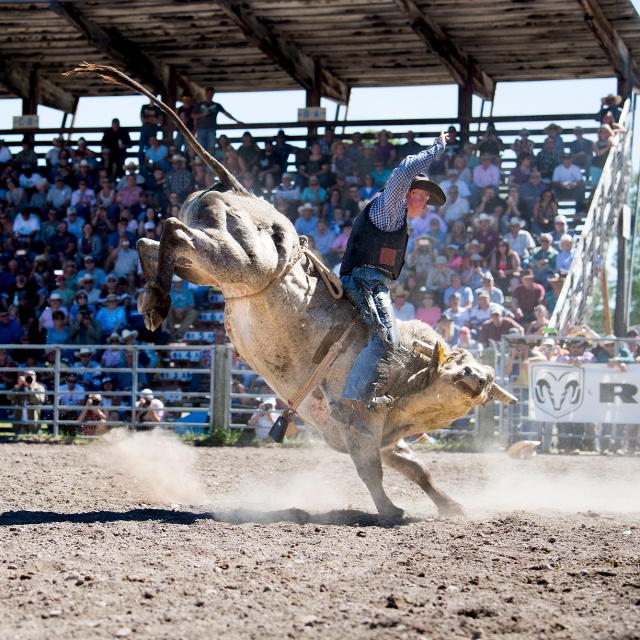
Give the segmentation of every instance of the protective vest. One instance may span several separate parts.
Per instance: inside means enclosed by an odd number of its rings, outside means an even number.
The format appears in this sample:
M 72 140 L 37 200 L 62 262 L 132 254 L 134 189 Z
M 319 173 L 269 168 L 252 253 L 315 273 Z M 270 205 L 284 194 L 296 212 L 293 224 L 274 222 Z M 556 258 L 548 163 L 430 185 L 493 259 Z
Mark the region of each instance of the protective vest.
M 408 239 L 408 228 L 406 218 L 403 225 L 398 230 L 391 232 L 382 231 L 375 226 L 370 219 L 369 214 L 372 203 L 369 203 L 355 219 L 345 252 L 340 271 L 340 275 L 349 275 L 355 267 L 367 267 L 376 269 L 389 276 L 392 280 L 396 280 L 399 276 L 405 260 L 405 256 Z

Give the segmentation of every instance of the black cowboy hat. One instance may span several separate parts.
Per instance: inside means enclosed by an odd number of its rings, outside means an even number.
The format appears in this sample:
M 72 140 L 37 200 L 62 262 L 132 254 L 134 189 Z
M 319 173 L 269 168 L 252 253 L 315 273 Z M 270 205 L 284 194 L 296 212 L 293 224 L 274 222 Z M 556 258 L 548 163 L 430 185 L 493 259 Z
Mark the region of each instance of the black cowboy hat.
M 413 180 L 409 189 L 420 189 L 428 192 L 431 196 L 428 204 L 435 206 L 443 206 L 446 202 L 446 196 L 444 192 L 438 184 L 428 179 L 428 177 L 424 174 L 418 174 Z

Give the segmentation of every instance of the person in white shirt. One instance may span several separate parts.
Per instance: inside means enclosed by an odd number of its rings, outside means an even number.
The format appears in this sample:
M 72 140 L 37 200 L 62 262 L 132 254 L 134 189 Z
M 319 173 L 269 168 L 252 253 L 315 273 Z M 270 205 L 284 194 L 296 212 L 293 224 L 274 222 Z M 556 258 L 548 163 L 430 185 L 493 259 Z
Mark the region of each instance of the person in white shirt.
M 14 240 L 35 239 L 41 227 L 40 220 L 32 211 L 32 207 L 26 207 L 21 210 L 19 215 L 17 215 L 13 223 L 13 232 Z
M 149 430 L 153 428 L 163 421 L 165 416 L 164 403 L 160 400 L 155 398 L 152 389 L 145 388 L 140 393 L 140 399 L 135 403 L 138 410 L 136 413 L 137 423 L 137 430 Z
M 464 220 L 470 214 L 470 207 L 468 199 L 459 195 L 459 187 L 457 183 L 456 185 L 450 185 L 447 194 L 447 202 L 440 208 L 439 213 L 444 219 L 445 223 L 449 225 L 458 220 Z M 458 184 L 465 184 L 461 182 Z
M 396 319 L 398 320 L 405 321 L 414 320 L 416 312 L 413 304 L 407 301 L 410 294 L 405 289 L 400 286 L 397 286 L 392 295 L 393 301 L 392 308 Z
M 503 238 L 508 242 L 511 249 L 517 253 L 520 258 L 523 267 L 527 266 L 531 251 L 537 246 L 530 233 L 522 228 L 525 224 L 523 219 L 516 217 L 512 217 L 509 221 L 509 233 Z
M 275 408 L 275 404 L 272 400 L 268 399 L 266 401 L 259 404 L 258 410 L 252 415 L 247 424 L 255 429 L 256 435 L 256 439 L 261 440 L 267 437 L 277 418 L 277 414 L 272 410 Z
M 552 179 L 552 187 L 558 200 L 576 200 L 576 213 L 581 213 L 584 209 L 584 199 L 585 195 L 584 180 L 582 173 L 579 167 L 572 163 L 572 154 L 564 154 L 562 160 L 562 164 L 554 168 Z
M 449 200 L 449 189 L 454 185 L 458 188 L 459 196 L 462 198 L 469 200 L 471 196 L 471 192 L 467 184 L 463 181 L 459 179 L 459 172 L 454 168 L 450 168 L 447 173 L 447 179 L 441 182 L 440 186 Z
M 67 224 L 67 229 L 69 233 L 71 233 L 80 241 L 83 235 L 82 229 L 85 223 L 85 219 L 81 216 L 79 216 L 76 207 L 71 206 L 67 208 L 67 216 L 63 219 Z
M 465 326 L 469 326 L 470 314 L 468 309 L 461 307 L 461 293 L 456 292 L 451 294 L 448 301 L 449 307 L 446 312 L 453 321 L 455 326 L 459 328 Z

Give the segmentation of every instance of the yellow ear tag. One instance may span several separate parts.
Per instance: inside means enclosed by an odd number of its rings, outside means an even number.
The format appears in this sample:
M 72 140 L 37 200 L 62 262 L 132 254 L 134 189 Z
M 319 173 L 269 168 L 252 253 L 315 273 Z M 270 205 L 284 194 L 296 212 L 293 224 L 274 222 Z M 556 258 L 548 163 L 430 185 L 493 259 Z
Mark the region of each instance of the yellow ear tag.
M 444 360 L 444 349 L 443 345 L 439 342 L 438 342 L 435 347 L 437 360 L 439 364 L 442 364 Z

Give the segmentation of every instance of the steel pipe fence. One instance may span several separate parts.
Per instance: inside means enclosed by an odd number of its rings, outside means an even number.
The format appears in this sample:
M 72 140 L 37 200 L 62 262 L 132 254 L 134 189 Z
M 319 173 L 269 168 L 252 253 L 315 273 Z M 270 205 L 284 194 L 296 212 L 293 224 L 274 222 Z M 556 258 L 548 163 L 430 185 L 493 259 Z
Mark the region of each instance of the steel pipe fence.
M 557 363 L 557 356 L 570 356 L 570 343 L 583 342 L 588 344 L 587 350 L 594 349 L 603 342 L 602 338 L 569 337 L 529 335 L 525 336 L 503 336 L 501 342 L 496 344 L 496 381 L 518 399 L 518 404 L 511 406 L 496 402 L 498 417 L 497 442 L 505 448 L 520 440 L 535 440 L 541 442 L 541 452 L 562 453 L 588 452 L 603 453 L 624 453 L 633 455 L 638 448 L 638 434 L 640 426 L 640 412 L 635 412 L 629 420 L 615 422 L 598 421 L 598 412 L 594 410 L 593 417 L 586 421 L 565 421 L 561 415 L 555 420 L 549 416 L 542 418 L 536 414 L 530 388 L 537 389 L 530 376 L 533 363 Z M 640 363 L 629 363 L 623 373 L 618 367 L 611 368 L 623 374 L 624 381 L 621 385 L 640 391 Z M 619 339 L 615 340 L 614 353 L 618 353 L 621 346 L 640 344 L 638 339 Z M 547 360 L 548 352 L 540 347 L 544 338 L 555 341 L 554 351 Z M 589 362 L 566 362 L 567 366 L 573 364 L 576 369 L 584 369 L 587 373 L 591 365 L 607 363 Z M 589 395 L 597 401 L 599 395 L 596 389 L 584 388 L 582 392 L 585 398 Z M 640 401 L 640 397 L 629 399 L 633 403 Z

